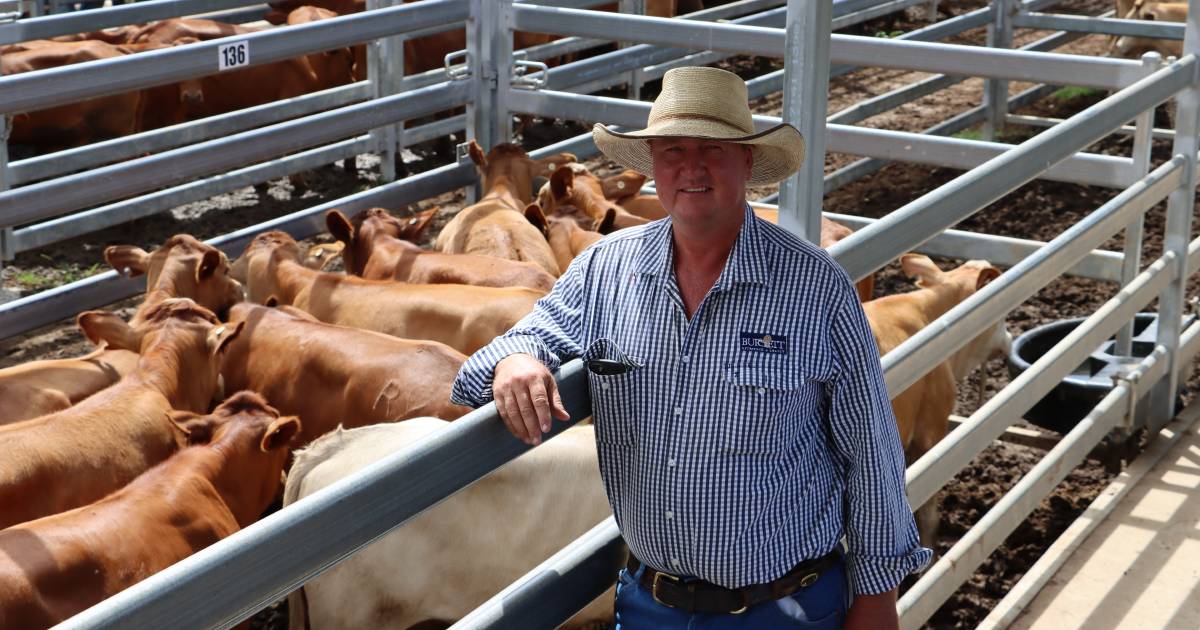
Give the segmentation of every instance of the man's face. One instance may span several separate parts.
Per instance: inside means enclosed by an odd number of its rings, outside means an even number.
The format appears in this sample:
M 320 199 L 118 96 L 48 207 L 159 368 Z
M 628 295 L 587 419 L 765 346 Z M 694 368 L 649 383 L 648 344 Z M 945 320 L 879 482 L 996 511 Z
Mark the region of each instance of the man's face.
M 744 207 L 746 183 L 750 176 L 753 159 L 750 147 L 740 144 L 696 138 L 651 139 L 655 184 L 658 196 L 664 207 L 674 220 L 700 223 L 721 222 L 730 218 L 730 213 L 740 216 Z

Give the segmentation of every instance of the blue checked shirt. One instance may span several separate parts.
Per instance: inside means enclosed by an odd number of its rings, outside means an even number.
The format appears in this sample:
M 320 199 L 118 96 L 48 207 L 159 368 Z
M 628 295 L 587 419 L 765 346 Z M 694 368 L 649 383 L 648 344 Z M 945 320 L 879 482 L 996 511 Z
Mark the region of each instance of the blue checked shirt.
M 642 366 L 628 372 L 605 376 L 589 373 L 601 473 L 619 528 L 634 555 L 659 571 L 694 576 L 731 588 L 772 581 L 802 561 L 826 555 L 844 535 L 848 542 L 847 564 L 852 588 L 858 595 L 886 592 L 929 561 L 932 552 L 921 547 L 904 488 L 904 460 L 873 337 L 848 276 L 824 251 L 757 217 L 747 207 L 745 222 L 722 273 L 689 322 L 673 275 L 670 219 L 616 232 L 580 254 L 533 312 L 465 362 L 453 386 L 453 401 L 477 407 L 490 401 L 494 366 L 513 353 L 533 354 L 551 369 L 574 357 L 617 359 Z

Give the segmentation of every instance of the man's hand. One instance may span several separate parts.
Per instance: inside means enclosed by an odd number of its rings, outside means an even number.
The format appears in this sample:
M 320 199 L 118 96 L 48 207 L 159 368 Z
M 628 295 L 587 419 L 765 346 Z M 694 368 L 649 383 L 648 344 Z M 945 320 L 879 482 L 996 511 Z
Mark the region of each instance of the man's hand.
M 499 414 L 512 434 L 528 444 L 535 445 L 540 443 L 542 435 L 550 430 L 552 416 L 567 421 L 570 416 L 563 405 L 557 389 L 557 385 L 548 369 L 532 355 L 517 353 L 504 358 L 495 366 L 493 382 L 493 394 Z
M 872 595 L 859 595 L 855 597 L 849 610 L 843 629 L 848 630 L 889 630 L 898 629 L 899 625 L 896 604 L 896 589 L 888 592 Z

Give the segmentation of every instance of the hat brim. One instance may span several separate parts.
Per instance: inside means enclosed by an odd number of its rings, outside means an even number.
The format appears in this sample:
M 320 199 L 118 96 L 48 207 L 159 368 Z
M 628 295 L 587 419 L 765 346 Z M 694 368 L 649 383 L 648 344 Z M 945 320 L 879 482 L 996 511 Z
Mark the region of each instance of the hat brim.
M 741 130 L 717 120 L 706 118 L 675 118 L 639 131 L 622 133 L 598 123 L 593 126 L 592 135 L 594 142 L 602 153 L 623 166 L 653 177 L 653 160 L 648 140 L 667 138 L 702 138 L 749 145 L 754 149 L 754 159 L 748 185 L 759 186 L 777 183 L 799 170 L 805 156 L 805 142 L 798 130 L 785 123 L 755 134 L 747 135 Z

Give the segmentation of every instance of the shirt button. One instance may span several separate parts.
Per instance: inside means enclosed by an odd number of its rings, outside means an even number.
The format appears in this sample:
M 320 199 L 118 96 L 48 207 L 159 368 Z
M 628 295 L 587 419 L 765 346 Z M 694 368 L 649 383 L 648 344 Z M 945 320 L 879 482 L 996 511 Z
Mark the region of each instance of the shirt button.
M 687 363 L 690 361 L 690 357 L 688 355 L 684 355 L 680 357 L 680 361 L 683 363 Z
M 606 390 L 610 388 L 610 384 L 607 382 L 602 382 L 601 385 L 602 390 Z
M 674 408 L 674 415 L 679 416 L 683 414 L 683 408 L 680 406 L 678 406 Z
M 675 567 L 679 567 L 681 564 L 680 559 L 674 557 L 670 559 L 671 564 Z
M 759 387 L 757 388 L 756 389 L 756 393 L 759 395 L 764 395 L 766 391 L 765 388 Z
M 674 458 L 669 458 L 667 463 L 669 467 L 675 467 L 676 465 L 676 459 Z
M 673 512 L 669 510 L 665 512 L 665 517 L 668 521 L 673 519 Z

